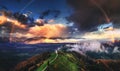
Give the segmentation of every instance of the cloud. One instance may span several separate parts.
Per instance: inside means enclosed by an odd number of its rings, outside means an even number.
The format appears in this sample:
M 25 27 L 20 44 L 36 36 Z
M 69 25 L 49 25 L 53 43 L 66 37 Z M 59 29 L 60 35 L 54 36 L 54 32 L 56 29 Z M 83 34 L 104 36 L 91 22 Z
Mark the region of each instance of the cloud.
M 9 9 L 4 5 L 1 5 L 0 3 L 0 9 L 7 10 Z
M 47 24 L 44 19 L 37 19 L 33 22 L 29 23 L 31 24 L 33 23 L 34 25 L 33 26 L 29 26 L 29 25 L 25 23 L 25 24 L 20 21 L 18 21 L 18 19 L 11 13 L 9 14 L 8 12 L 10 11 L 1 11 L 2 15 L 0 15 L 0 27 L 2 27 L 2 26 L 6 28 L 10 27 L 9 28 L 10 32 L 4 32 L 4 28 L 3 30 L 0 30 L 5 33 L 9 34 L 9 36 L 4 36 L 5 37 L 9 38 L 7 37 L 9 37 L 10 41 L 16 41 L 14 42 L 20 41 L 18 42 L 23 41 L 29 38 L 43 37 L 47 38 L 43 40 L 47 40 L 44 42 L 49 41 L 46 39 L 50 38 L 63 37 L 67 35 L 67 26 L 63 25 L 65 24 L 56 23 L 55 24 L 54 19 L 49 20 Z M 40 39 L 38 40 L 42 40 L 44 39 Z M 58 11 L 53 10 L 56 12 Z M 58 14 L 54 16 L 56 16 L 59 14 L 55 13 Z M 2 34 L 0 34 L 0 35 L 4 35 Z M 19 16 L 18 17 L 19 19 Z
M 39 18 L 43 19 L 47 16 L 51 14 L 52 14 L 54 18 L 56 18 L 60 15 L 61 11 L 57 10 L 51 10 L 49 9 L 44 11 L 40 14 Z
M 47 37 L 45 38 L 55 37 L 59 37 L 64 36 L 64 34 L 66 30 L 66 26 L 65 26 L 61 24 L 44 24 L 44 26 L 35 26 L 30 28 L 28 32 L 34 36 Z
M 70 44 L 72 45 L 68 44 L 66 46 L 69 52 L 70 51 L 74 51 L 79 53 L 82 54 L 86 55 L 87 52 L 90 52 L 99 53 L 97 54 L 102 53 L 109 54 L 116 53 L 120 53 L 120 49 L 119 51 L 120 46 L 118 46 L 115 44 L 120 42 L 116 42 L 114 45 L 114 43 L 106 42 L 102 42 L 102 43 L 98 41 L 84 41 L 80 42 L 76 44 Z M 70 47 L 72 48 L 69 48 Z
M 79 29 L 82 30 L 88 30 L 92 29 L 96 26 L 102 24 L 106 22 L 109 22 L 108 19 L 111 21 L 116 22 L 120 21 L 118 20 L 120 17 L 120 1 L 118 0 L 73 0 L 75 1 L 71 0 L 67 0 L 68 5 L 73 9 L 73 13 L 68 17 L 67 18 L 68 21 L 73 22 L 74 22 L 75 25 L 78 26 Z

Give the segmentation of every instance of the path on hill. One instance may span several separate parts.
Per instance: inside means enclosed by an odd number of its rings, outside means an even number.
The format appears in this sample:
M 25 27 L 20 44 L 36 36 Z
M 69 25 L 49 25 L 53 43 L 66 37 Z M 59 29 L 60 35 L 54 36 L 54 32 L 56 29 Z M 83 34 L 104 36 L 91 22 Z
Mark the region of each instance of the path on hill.
M 57 59 L 58 55 L 58 50 L 55 51 L 56 55 L 55 57 L 51 62 L 50 60 L 50 65 L 52 63 Z M 46 70 L 48 66 L 46 64 L 46 67 L 41 71 L 45 71 Z

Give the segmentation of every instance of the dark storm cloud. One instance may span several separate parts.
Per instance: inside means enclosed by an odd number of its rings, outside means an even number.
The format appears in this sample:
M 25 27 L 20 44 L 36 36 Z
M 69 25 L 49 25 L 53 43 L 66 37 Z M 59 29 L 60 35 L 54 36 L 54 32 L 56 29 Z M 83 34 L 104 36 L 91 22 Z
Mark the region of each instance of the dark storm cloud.
M 49 15 L 50 11 L 51 10 L 45 10 L 47 11 L 42 12 L 39 17 L 39 18 L 43 19 L 44 17 Z
M 61 12 L 58 10 L 47 10 L 43 12 L 42 12 L 39 17 L 40 18 L 42 19 L 51 14 L 53 14 L 53 17 L 56 18 L 60 15 Z
M 57 18 L 60 14 L 61 12 L 58 10 L 53 10 L 54 15 L 55 13 L 54 18 Z
M 13 13 L 10 11 L 4 10 L 6 9 L 2 9 L 1 8 L 0 13 L 4 15 L 4 16 L 11 17 Z
M 8 8 L 4 5 L 0 5 L 0 9 L 3 9 L 8 10 Z
M 72 15 L 71 15 L 68 17 L 67 18 L 68 21 L 73 22 L 74 22 L 76 26 L 78 26 L 79 29 L 84 30 L 89 30 L 94 28 L 92 27 L 98 26 L 96 25 L 102 24 L 110 21 L 106 20 L 109 19 L 114 22 L 119 21 L 120 17 L 120 0 L 67 0 L 68 5 L 73 8 L 73 12 Z

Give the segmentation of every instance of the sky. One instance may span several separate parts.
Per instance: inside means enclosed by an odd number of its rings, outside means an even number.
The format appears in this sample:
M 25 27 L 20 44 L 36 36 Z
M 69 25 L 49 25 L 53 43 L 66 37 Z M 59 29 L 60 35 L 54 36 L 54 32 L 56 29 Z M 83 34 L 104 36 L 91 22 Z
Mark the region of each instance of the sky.
M 113 25 L 113 26 L 117 26 L 117 28 L 120 28 L 120 0 L 0 0 L 0 9 L 6 9 L 7 11 L 11 11 L 13 13 L 18 12 L 23 13 L 32 12 L 31 17 L 32 17 L 36 20 L 39 18 L 39 24 L 37 23 L 36 25 L 36 21 L 29 23 L 23 22 L 24 21 L 22 17 L 22 22 L 20 16 L 18 17 L 12 14 L 9 16 L 9 14 L 5 11 L 4 14 L 5 12 L 7 16 L 0 16 L 0 17 L 2 21 L 1 25 L 3 25 L 3 21 L 4 22 L 11 22 L 11 25 L 15 25 L 17 27 L 11 27 L 11 31 L 8 33 L 16 34 L 18 35 L 19 33 L 19 37 L 40 37 L 54 38 L 63 37 L 74 37 L 78 36 L 80 39 L 80 35 L 83 34 L 90 32 L 98 31 L 97 27 L 104 24 L 108 24 L 112 23 Z M 106 37 L 110 36 L 108 34 L 114 34 L 110 32 L 108 32 L 107 35 L 105 33 Z M 110 35 L 111 37 L 109 38 L 113 38 L 113 36 L 117 36 L 120 34 L 116 34 L 114 35 Z M 119 32 L 119 30 L 115 30 L 115 33 Z M 98 35 L 96 35 L 96 38 L 98 38 Z M 50 23 L 48 23 L 52 21 L 54 22 Z M 26 34 L 27 34 L 27 36 L 23 35 Z M 12 35 L 13 38 L 15 36 L 13 35 Z M 40 41 L 41 42 L 42 42 L 41 38 Z M 41 26 L 39 25 L 44 24 Z M 89 34 L 90 38 L 91 38 L 92 34 L 91 37 Z M 115 27 L 113 28 L 117 29 Z M 101 37 L 102 38 L 105 36 Z M 47 41 L 49 40 L 44 40 Z M 71 23 L 71 27 L 70 25 Z M 9 26 L 8 24 L 7 26 Z M 10 38 L 11 39 L 11 35 Z M 88 37 L 87 35 L 86 37 Z M 45 20 L 47 21 L 44 21 Z M 45 22 L 42 22 L 43 21 Z M 7 23 L 4 23 L 5 24 Z M 35 25 L 32 25 L 33 24 Z M 13 29 L 15 30 L 12 30 Z
M 46 19 L 53 19 L 58 23 L 64 23 L 62 24 L 73 23 L 74 25 L 74 27 L 76 27 L 80 30 L 85 31 L 83 30 L 88 31 L 93 30 L 99 25 L 107 23 L 112 22 L 119 25 L 120 21 L 120 0 L 0 0 L 0 7 L 2 8 L 6 8 L 11 11 L 16 12 L 20 11 L 18 12 L 26 13 L 27 11 L 31 11 L 34 18 L 38 18 L 39 16 Z M 57 17 L 55 16 L 56 12 L 57 10 Z
M 41 13 L 46 11 L 49 10 L 54 11 L 55 10 L 59 11 L 60 13 L 57 18 L 58 19 L 55 18 L 57 22 L 59 22 L 66 23 L 65 18 L 66 16 L 70 15 L 71 11 L 72 12 L 70 7 L 67 5 L 66 0 L 0 0 L 0 7 L 1 5 L 0 9 L 1 8 L 4 6 L 9 10 L 13 12 L 20 12 L 25 13 L 29 11 L 33 12 L 32 13 L 31 17 L 32 15 L 34 18 L 38 18 Z M 47 17 L 46 15 L 47 19 L 51 19 L 54 17 L 50 15 L 55 15 L 53 14 L 55 13 L 51 12 L 50 13 Z

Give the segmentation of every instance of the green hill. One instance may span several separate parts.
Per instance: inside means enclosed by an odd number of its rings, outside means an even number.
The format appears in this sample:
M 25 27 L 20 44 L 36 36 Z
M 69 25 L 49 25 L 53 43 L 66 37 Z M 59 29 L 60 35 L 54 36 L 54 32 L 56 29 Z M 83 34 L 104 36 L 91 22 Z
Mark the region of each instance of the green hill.
M 78 66 L 78 60 L 71 53 L 63 53 L 63 52 L 58 52 L 58 55 L 57 58 L 54 60 L 54 57 L 55 57 L 55 53 L 50 56 L 50 58 L 44 62 L 37 70 L 37 71 L 66 71 L 67 70 L 67 71 L 78 71 L 78 68 L 79 66 Z M 46 69 L 44 69 L 46 65 Z M 52 59 L 53 59 L 53 60 Z M 54 61 L 53 61 L 54 60 Z M 52 61 L 52 62 L 51 61 Z M 44 68 L 43 67 L 44 67 Z
M 51 53 L 46 53 L 35 56 L 27 60 L 20 63 L 16 66 L 14 71 L 112 71 L 110 70 L 115 71 L 120 71 L 119 64 L 120 66 L 120 60 L 110 60 L 106 59 L 108 60 L 104 59 L 93 59 L 83 55 L 79 54 L 75 52 L 70 52 L 59 51 Z

